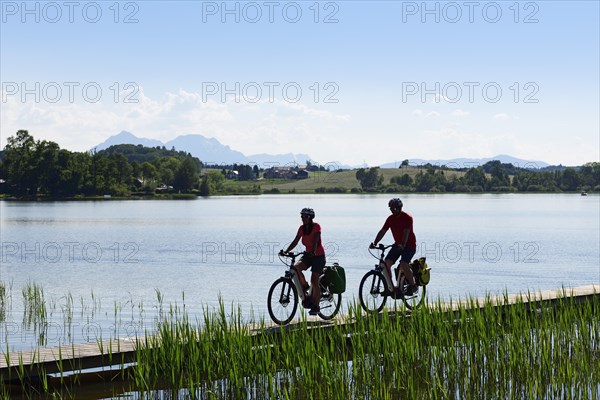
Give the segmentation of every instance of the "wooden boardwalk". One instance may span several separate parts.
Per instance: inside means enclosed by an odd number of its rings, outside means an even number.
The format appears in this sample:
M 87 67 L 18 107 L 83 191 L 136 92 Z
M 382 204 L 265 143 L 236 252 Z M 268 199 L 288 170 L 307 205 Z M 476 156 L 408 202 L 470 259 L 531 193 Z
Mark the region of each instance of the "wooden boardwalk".
M 134 361 L 136 341 L 131 339 L 117 339 L 98 343 L 90 343 L 67 345 L 59 347 L 41 348 L 32 351 L 14 352 L 9 354 L 3 353 L 0 362 L 0 380 L 15 379 L 20 375 L 31 376 L 36 376 L 41 373 L 50 374 L 62 372 L 76 372 L 88 369 L 128 364 Z
M 65 373 L 71 373 L 76 374 L 86 370 L 97 369 L 97 370 L 108 369 L 112 366 L 122 366 L 135 362 L 136 339 L 117 339 L 102 342 L 68 345 L 60 347 L 44 348 L 7 354 L 3 352 L 0 361 L 0 383 L 18 379 L 24 376 L 34 379 L 42 374 Z M 470 299 L 442 304 L 442 307 L 447 307 L 449 312 L 458 309 L 460 305 L 470 307 L 476 304 L 483 305 L 487 300 L 501 307 L 504 307 L 519 301 L 535 303 L 546 302 L 552 302 L 565 297 L 572 297 L 577 301 L 584 301 L 594 296 L 600 297 L 600 284 L 585 286 L 504 296 Z M 316 318 L 313 327 L 320 328 L 332 326 L 332 322 L 324 322 Z M 352 321 L 346 321 L 343 314 L 336 318 L 336 323 L 352 325 Z M 280 328 L 267 326 L 267 330 L 276 334 Z M 290 324 L 287 329 L 294 329 L 297 324 Z M 139 338 L 143 342 L 145 338 Z

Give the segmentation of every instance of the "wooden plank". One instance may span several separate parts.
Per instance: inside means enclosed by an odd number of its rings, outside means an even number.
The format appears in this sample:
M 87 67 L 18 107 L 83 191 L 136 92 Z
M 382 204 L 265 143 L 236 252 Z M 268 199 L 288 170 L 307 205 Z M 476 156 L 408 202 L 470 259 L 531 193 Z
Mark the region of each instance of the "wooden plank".
M 0 380 L 16 379 L 20 376 L 37 376 L 41 373 L 47 374 L 65 372 L 76 372 L 86 369 L 108 367 L 112 365 L 126 364 L 134 361 L 136 341 L 131 339 L 118 339 L 102 342 L 102 346 L 98 343 L 72 344 L 73 345 L 48 348 L 42 348 L 34 350 L 7 354 L 3 353 L 0 363 Z
M 572 297 L 577 300 L 584 300 L 593 296 L 600 296 L 600 284 L 595 284 L 571 288 L 565 288 L 525 293 L 492 296 L 486 297 L 482 297 L 471 299 L 462 299 L 458 301 L 449 302 L 442 304 L 442 310 L 445 305 L 450 309 L 456 310 L 461 306 L 466 307 L 470 307 L 474 304 L 478 304 L 482 307 L 487 301 L 494 305 L 503 305 L 507 306 L 521 302 L 554 302 L 566 297 Z

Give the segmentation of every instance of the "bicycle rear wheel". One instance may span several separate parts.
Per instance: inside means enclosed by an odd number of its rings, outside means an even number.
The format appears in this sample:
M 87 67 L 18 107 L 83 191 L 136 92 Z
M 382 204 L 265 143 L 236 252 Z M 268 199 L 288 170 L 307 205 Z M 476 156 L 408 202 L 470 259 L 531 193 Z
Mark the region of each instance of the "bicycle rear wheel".
M 293 318 L 297 310 L 299 299 L 297 289 L 290 279 L 282 277 L 274 282 L 269 290 L 267 302 L 268 311 L 271 318 L 274 322 L 280 325 L 288 324 Z
M 339 311 L 341 304 L 342 297 L 341 293 L 332 293 L 327 286 L 320 283 L 321 296 L 320 301 L 320 311 L 318 315 L 325 320 L 332 320 Z M 320 281 L 324 278 L 321 276 Z
M 410 295 L 403 295 L 403 301 L 407 309 L 413 310 L 423 305 L 425 299 L 426 291 L 426 286 L 418 286 L 418 290 L 414 293 Z M 399 287 L 405 292 L 408 285 L 408 282 L 405 275 L 401 271 L 400 276 Z
M 371 270 L 365 274 L 360 283 L 359 290 L 359 299 L 363 309 L 368 312 L 380 312 L 383 308 L 387 300 L 388 294 L 384 277 L 379 271 Z

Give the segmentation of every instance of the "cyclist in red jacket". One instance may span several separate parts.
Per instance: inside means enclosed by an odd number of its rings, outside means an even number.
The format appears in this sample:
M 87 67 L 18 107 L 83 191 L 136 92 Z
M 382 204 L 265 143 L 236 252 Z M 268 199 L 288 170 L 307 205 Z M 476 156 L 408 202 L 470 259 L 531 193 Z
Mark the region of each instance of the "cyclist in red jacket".
M 392 213 L 386 220 L 382 228 L 377 234 L 375 239 L 370 245 L 371 248 L 375 248 L 378 242 L 382 239 L 390 228 L 394 239 L 394 244 L 386 256 L 385 261 L 388 274 L 392 277 L 391 267 L 400 257 L 400 268 L 407 278 L 409 285 L 405 294 L 410 295 L 414 294 L 418 289 L 411 269 L 409 266 L 412 258 L 416 252 L 416 237 L 413 230 L 413 217 L 407 213 L 402 211 L 403 203 L 399 198 L 393 198 L 387 203 Z M 397 294 L 399 291 L 399 281 L 394 288 Z
M 285 252 L 292 251 L 301 239 L 306 249 L 306 253 L 294 267 L 296 271 L 301 284 L 306 292 L 309 287 L 302 271 L 311 268 L 312 273 L 311 278 L 312 291 L 311 296 L 312 303 L 309 315 L 317 315 L 320 310 L 320 295 L 319 279 L 323 272 L 326 262 L 325 253 L 321 238 L 321 227 L 318 223 L 314 222 L 315 214 L 313 208 L 303 208 L 301 211 L 302 224 L 299 228 L 296 236 Z

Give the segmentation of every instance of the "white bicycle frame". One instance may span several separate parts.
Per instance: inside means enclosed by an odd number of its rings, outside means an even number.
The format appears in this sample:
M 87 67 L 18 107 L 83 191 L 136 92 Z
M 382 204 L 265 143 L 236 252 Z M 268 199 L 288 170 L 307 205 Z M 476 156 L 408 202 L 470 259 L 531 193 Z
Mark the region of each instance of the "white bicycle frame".
M 302 302 L 306 299 L 306 295 L 298 277 L 298 273 L 295 268 L 293 268 L 295 257 L 291 259 L 290 264 L 287 271 L 285 272 L 284 277 L 290 279 L 296 288 L 298 293 L 301 301 Z M 312 291 L 312 286 L 310 286 L 308 296 L 310 296 Z M 303 253 L 299 253 L 295 256 L 301 255 Z
M 292 282 L 296 288 L 298 293 L 301 300 L 304 301 L 306 296 L 304 291 L 299 280 L 297 271 L 291 266 L 290 267 L 287 272 L 286 270 L 285 276 L 286 278 L 290 278 Z M 312 290 L 312 286 L 309 290 L 309 291 Z
M 394 289 L 393 283 L 392 279 L 387 270 L 386 266 L 385 261 L 381 261 L 377 264 L 376 265 L 376 269 L 381 272 L 385 280 L 388 291 L 392 292 Z

